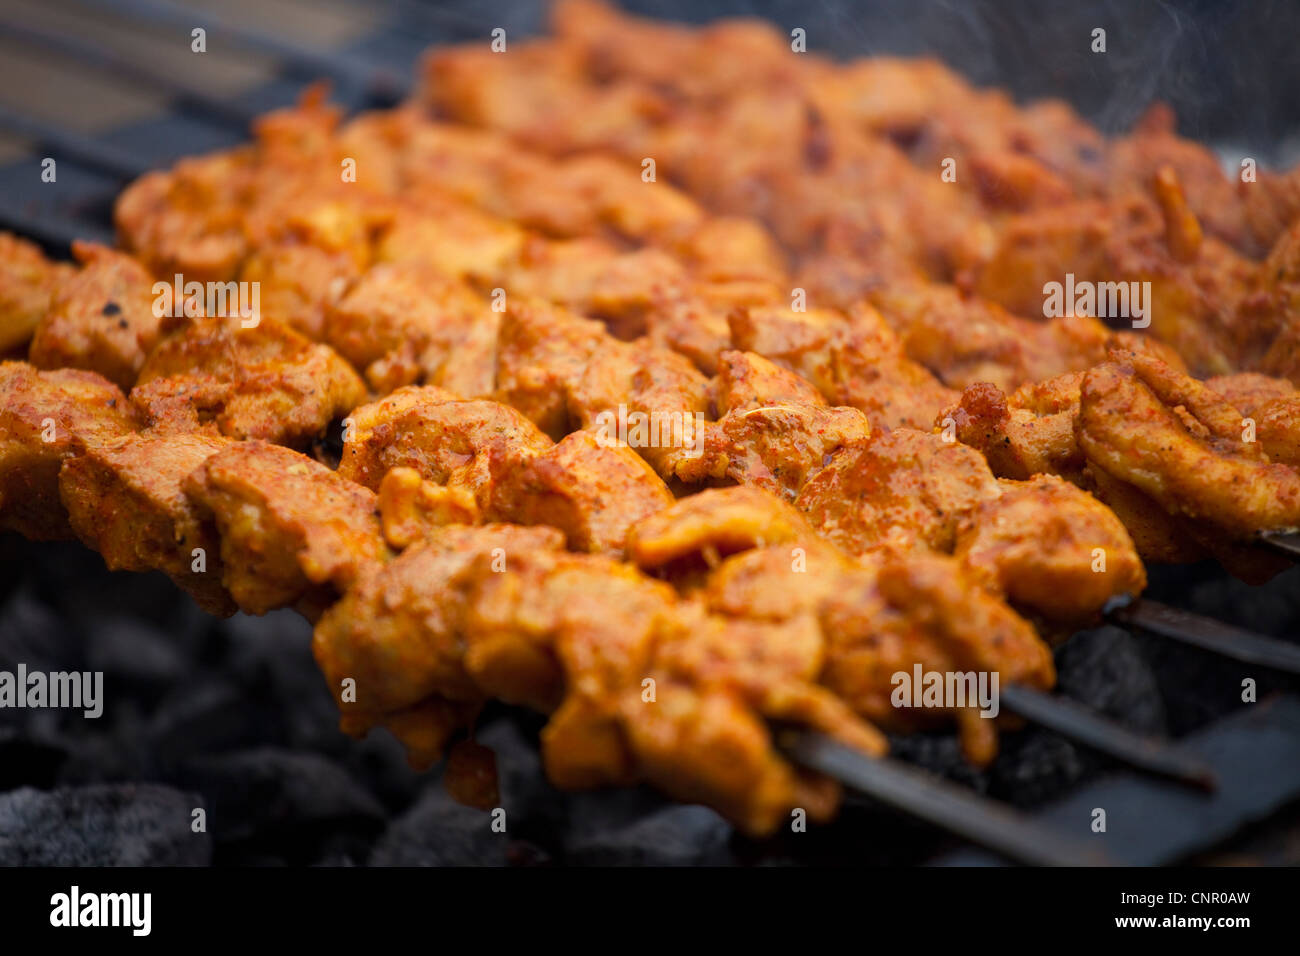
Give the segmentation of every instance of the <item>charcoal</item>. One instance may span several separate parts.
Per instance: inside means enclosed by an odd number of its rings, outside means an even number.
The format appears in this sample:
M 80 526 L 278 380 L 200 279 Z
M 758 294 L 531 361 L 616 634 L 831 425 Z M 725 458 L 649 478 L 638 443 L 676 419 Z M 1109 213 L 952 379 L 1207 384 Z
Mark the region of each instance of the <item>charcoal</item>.
M 504 866 L 509 862 L 512 839 L 510 835 L 511 819 L 507 812 L 505 819 L 506 832 L 492 832 L 493 814 L 456 804 L 440 785 L 427 788 L 413 807 L 390 825 L 377 842 L 368 862 L 373 866 Z
M 294 747 L 340 753 L 347 747 L 347 740 L 338 730 L 338 711 L 333 698 L 314 662 L 310 649 L 312 630 L 311 625 L 292 611 L 282 610 L 259 617 L 239 614 L 222 623 L 221 630 L 228 652 L 227 668 L 241 686 L 258 687 L 258 697 L 279 710 L 275 723 L 282 729 L 284 744 Z
M 203 794 L 208 807 L 208 827 L 218 844 L 237 844 L 242 848 L 290 853 L 312 848 L 316 834 L 357 834 L 363 840 L 379 832 L 385 813 L 378 801 L 343 769 L 321 756 L 275 748 L 259 748 L 231 753 L 196 757 L 182 765 L 176 781 Z
M 717 813 L 705 807 L 676 805 L 662 807 L 623 826 L 598 826 L 584 833 L 581 828 L 570 844 L 567 863 L 607 866 L 618 865 L 680 866 L 691 865 L 725 865 L 732 862 L 728 845 L 733 829 Z
M 57 866 L 81 866 L 208 865 L 213 847 L 207 834 L 191 831 L 192 810 L 204 804 L 198 795 L 152 784 L 115 784 L 41 791 L 25 788 L 0 795 L 0 865 Z
M 0 613 L 0 669 L 13 670 L 19 662 L 25 663 L 29 671 L 81 670 L 84 660 L 82 637 L 66 626 L 55 612 L 35 596 L 29 588 L 19 588 Z
M 67 748 L 55 741 L 44 739 L 12 728 L 0 727 L 0 792 L 25 787 L 48 789 L 55 785 L 60 769 L 68 758 Z
M 278 730 L 279 702 L 271 701 L 257 692 L 258 687 L 242 687 L 223 677 L 207 677 L 178 688 L 157 710 L 147 732 L 155 756 L 161 766 L 169 767 L 195 753 L 216 752 L 283 742 Z
M 1089 773 L 1105 765 L 1103 758 L 1090 755 L 1059 735 L 1035 727 L 1016 734 L 1003 736 L 998 757 L 991 770 L 989 795 L 1021 807 L 1034 807 L 1063 793 Z
M 103 671 L 107 711 L 125 695 L 157 699 L 186 676 L 191 664 L 170 633 L 138 620 L 115 614 L 99 621 L 93 629 L 85 633 L 85 666 L 89 671 Z
M 503 717 L 479 729 L 474 736 L 476 740 L 493 751 L 496 757 L 499 787 L 502 805 L 515 825 L 513 829 L 518 833 L 547 835 L 562 826 L 567 812 L 567 797 L 549 782 L 543 769 L 537 742 L 526 722 Z
M 987 779 L 985 774 L 965 760 L 957 737 L 952 733 L 930 734 L 919 733 L 903 736 L 890 736 L 890 754 L 915 764 L 938 775 L 967 785 L 980 792 L 987 788 Z
M 1114 718 L 1135 731 L 1156 734 L 1166 733 L 1165 713 L 1155 678 L 1139 650 L 1136 638 L 1119 628 L 1104 627 L 1075 634 L 1057 653 L 1058 692 L 1096 711 Z

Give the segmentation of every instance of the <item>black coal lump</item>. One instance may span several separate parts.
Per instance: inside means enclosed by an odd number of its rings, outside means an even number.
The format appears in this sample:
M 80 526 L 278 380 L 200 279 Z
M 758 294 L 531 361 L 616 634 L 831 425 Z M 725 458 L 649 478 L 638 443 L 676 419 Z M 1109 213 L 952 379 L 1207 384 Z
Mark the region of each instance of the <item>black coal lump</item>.
M 493 813 L 463 806 L 455 802 L 442 786 L 428 787 L 413 807 L 391 824 L 376 843 L 368 862 L 372 866 L 506 866 L 514 855 L 509 812 L 503 817 L 504 832 L 493 831 Z
M 620 824 L 585 827 L 579 825 L 571 835 L 565 862 L 572 864 L 608 866 L 615 865 L 680 866 L 695 865 L 725 865 L 733 861 L 729 846 L 733 828 L 715 812 L 707 807 L 687 805 L 665 805 L 647 814 L 637 815 Z
M 267 747 L 192 758 L 181 766 L 174 782 L 202 793 L 208 807 L 208 827 L 217 846 L 217 863 L 312 863 L 321 857 L 326 840 L 362 855 L 383 826 L 385 809 L 358 781 L 336 764 L 320 755 Z
M 1163 734 L 1167 730 L 1164 706 L 1155 677 L 1143 656 L 1134 637 L 1122 629 L 1110 626 L 1077 633 L 1057 652 L 1058 693 L 1112 718 L 1133 730 L 1153 734 Z
M 26 787 L 0 795 L 0 866 L 149 866 L 208 865 L 213 850 L 208 834 L 192 830 L 193 810 L 204 805 L 197 795 L 153 784 L 113 784 L 40 791 Z

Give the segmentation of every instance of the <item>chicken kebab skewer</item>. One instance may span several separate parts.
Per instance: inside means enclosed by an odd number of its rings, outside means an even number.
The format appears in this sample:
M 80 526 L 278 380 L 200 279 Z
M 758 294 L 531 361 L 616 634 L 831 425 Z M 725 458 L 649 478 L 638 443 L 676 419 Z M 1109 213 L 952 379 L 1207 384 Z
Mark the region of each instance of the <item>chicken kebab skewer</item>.
M 597 448 L 589 441 L 570 445 L 570 450 L 552 459 L 550 453 L 539 450 L 548 440 L 533 428 L 533 435 L 524 445 L 536 457 L 516 470 L 506 456 L 503 461 L 499 450 L 488 457 L 486 477 L 490 478 L 493 465 L 519 477 L 514 484 L 516 501 L 502 505 L 499 499 L 484 499 L 481 494 L 463 496 L 458 500 L 432 495 L 426 496 L 435 508 L 451 508 L 457 517 L 472 516 L 479 507 L 495 508 L 498 516 L 528 521 L 527 514 L 540 515 L 543 511 L 536 503 L 539 497 L 546 501 L 548 520 L 565 523 L 557 517 L 556 503 L 567 501 L 576 520 L 566 531 L 571 545 L 594 550 L 612 550 L 617 547 L 618 535 L 607 535 L 606 522 L 591 520 L 588 515 L 600 515 L 601 507 L 581 509 L 578 504 L 600 503 L 600 495 L 605 492 L 605 501 L 618 500 L 625 528 L 629 514 L 636 515 L 627 505 L 636 495 L 629 496 L 628 489 L 638 482 L 657 482 L 648 468 L 630 464 L 625 452 L 621 462 L 624 477 L 611 485 L 583 481 L 579 463 L 584 455 L 606 451 L 606 460 L 613 454 L 609 449 Z M 135 448 L 113 450 L 126 452 L 127 459 L 101 456 L 97 449 L 86 455 L 87 467 L 77 458 L 63 470 L 70 490 L 65 491 L 73 524 L 84 539 L 97 543 L 109 555 L 121 553 L 123 549 L 111 547 L 113 541 L 129 534 L 126 529 L 137 524 L 151 526 L 148 522 L 127 522 L 117 513 L 105 515 L 107 501 L 128 497 L 115 482 L 119 476 L 138 481 L 144 478 L 138 464 L 146 457 L 162 457 L 170 461 L 172 456 L 156 456 L 157 447 L 148 452 L 149 441 L 139 436 L 128 436 L 123 443 Z M 241 606 L 255 610 L 264 610 L 293 600 L 310 615 L 319 604 L 319 598 L 309 590 L 281 584 L 276 574 L 259 565 L 245 579 L 237 573 L 229 589 Z M 149 431 L 158 434 L 170 445 L 168 431 L 180 432 L 190 457 L 178 456 L 178 470 L 170 475 L 173 486 L 192 479 L 186 473 L 203 461 L 203 469 L 211 469 L 206 459 L 220 447 L 220 441 L 212 434 L 198 435 L 184 430 L 197 427 L 191 417 L 178 422 L 163 417 L 152 425 Z M 385 449 L 377 451 L 369 443 L 373 429 L 364 410 L 356 415 L 363 433 L 360 445 L 374 461 L 360 464 L 355 455 L 345 456 L 344 471 L 360 478 L 382 475 L 393 462 L 384 458 Z M 345 564 L 341 566 L 323 560 L 312 564 L 310 579 L 316 585 L 329 584 L 346 586 L 355 577 L 355 569 Z M 463 473 L 466 463 L 463 435 L 459 441 L 439 441 L 432 451 L 444 458 L 451 456 Z M 165 354 L 186 355 L 200 363 L 200 367 L 189 371 L 202 379 L 204 358 L 213 358 L 213 351 L 180 349 L 169 341 L 158 349 Z M 647 511 L 671 501 L 671 497 L 660 484 L 660 495 L 647 495 Z M 397 421 L 383 421 L 387 436 L 410 434 L 411 428 L 401 428 L 400 413 Z M 400 392 L 379 405 L 387 411 L 399 410 L 405 396 Z M 175 576 L 184 577 L 184 552 L 180 561 L 165 565 Z M 162 530 L 195 524 L 190 514 L 180 521 L 173 519 L 169 527 L 165 522 Z M 394 485 L 389 497 L 398 501 L 410 489 Z M 222 536 L 223 562 L 228 565 L 232 558 L 224 552 L 231 533 Z M 165 540 L 165 534 L 159 533 L 151 541 L 153 549 L 166 550 L 158 543 Z M 434 404 L 443 406 L 476 404 L 447 402 L 441 393 Z M 517 416 L 516 431 L 526 432 L 527 419 Z M 262 401 L 274 404 L 279 398 L 273 394 L 260 396 Z M 481 480 L 484 476 L 476 466 L 468 470 Z M 175 539 L 192 543 L 184 534 L 173 533 Z M 521 368 L 537 369 L 535 362 L 523 362 Z M 425 413 L 416 420 L 423 425 L 430 419 Z M 223 361 L 227 358 L 219 348 L 214 354 Z M 503 432 L 498 422 L 493 433 L 500 436 Z M 451 434 L 445 428 L 439 437 L 445 439 Z M 203 426 L 209 433 L 217 430 L 209 426 Z M 305 546 L 311 543 L 310 538 L 303 538 Z M 734 382 L 729 391 L 737 391 Z M 493 403 L 476 403 L 487 407 Z M 464 427 L 463 420 L 454 424 Z M 531 493 L 533 504 L 527 504 Z M 564 451 L 562 442 L 557 451 Z
M 1287 313 L 1261 313 L 1250 306 L 1259 268 L 1234 242 L 1252 255 L 1276 243 L 1295 213 L 1247 238 L 1258 195 L 1271 194 L 1277 185 L 1244 184 L 1238 200 L 1209 153 L 1152 122 L 1107 152 L 1098 135 L 1050 108 L 1020 112 L 999 99 L 954 91 L 948 110 L 910 109 L 881 99 L 855 74 L 893 76 L 892 90 L 913 69 L 917 88 L 941 96 L 959 80 L 934 76 L 936 68 L 869 61 L 859 68 L 837 68 L 815 58 L 793 55 L 777 33 L 752 23 L 721 24 L 703 31 L 658 27 L 585 4 L 559 5 L 557 39 L 534 42 L 516 58 L 492 58 L 466 46 L 430 56 L 428 101 L 437 109 L 468 124 L 505 131 L 535 149 L 608 149 L 629 159 L 654 156 L 709 207 L 762 218 L 801 262 L 799 283 L 820 303 L 845 306 L 870 296 L 921 357 L 951 343 L 915 325 L 937 312 L 977 320 L 977 341 L 1002 317 L 995 302 L 1032 316 L 1043 311 L 1043 281 L 1147 282 L 1152 329 L 1202 375 L 1258 366 L 1276 374 L 1283 359 L 1260 354 L 1278 327 L 1290 328 Z M 889 157 L 897 124 L 941 136 L 951 131 L 952 117 L 983 114 L 990 128 L 954 150 L 991 148 L 997 159 L 974 160 L 985 198 L 962 205 L 962 189 Z M 664 44 L 664 62 L 607 55 L 636 45 L 638 37 Z M 957 298 L 953 290 L 927 283 L 925 277 L 961 283 L 994 300 Z M 740 68 L 715 67 L 718 46 L 746 49 Z M 587 103 L 581 127 L 554 108 L 561 100 Z M 1006 194 L 1042 195 L 1033 209 L 999 205 Z M 698 70 L 662 70 L 670 62 L 692 63 Z M 859 223 L 850 209 L 854 199 L 866 204 Z M 793 230 L 785 219 L 793 214 L 810 221 Z M 547 136 L 535 136 L 537 118 L 546 117 Z M 1062 143 L 1094 158 L 1080 163 Z M 708 143 L 708 156 L 692 151 L 692 143 Z M 606 122 L 585 123 L 593 111 Z M 658 109 L 635 108 L 648 98 Z M 1210 224 L 1204 237 L 1197 217 Z

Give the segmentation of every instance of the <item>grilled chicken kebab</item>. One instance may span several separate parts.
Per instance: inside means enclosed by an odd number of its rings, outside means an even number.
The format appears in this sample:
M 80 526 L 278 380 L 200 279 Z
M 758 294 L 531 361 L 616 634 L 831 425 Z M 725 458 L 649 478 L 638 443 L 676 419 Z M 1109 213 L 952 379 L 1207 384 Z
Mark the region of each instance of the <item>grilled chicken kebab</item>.
M 50 262 L 22 240 L 0 236 L 0 345 L 28 359 L 0 364 L 0 526 L 37 539 L 79 537 L 116 569 L 162 570 L 213 614 L 295 607 L 316 624 L 314 650 L 352 734 L 387 726 L 424 767 L 494 698 L 550 714 L 542 742 L 548 775 L 571 788 L 648 782 L 681 799 L 708 802 L 752 833 L 772 832 L 796 806 L 824 819 L 839 802 L 835 783 L 790 765 L 773 747 L 773 722 L 812 727 L 870 755 L 885 751 L 885 736 L 955 719 L 968 758 L 986 763 L 996 751 L 995 725 L 971 708 L 923 712 L 891 706 L 892 675 L 909 669 L 998 671 L 1003 680 L 1046 689 L 1055 681 L 1047 640 L 1096 621 L 1107 600 L 1145 587 L 1141 556 L 1168 561 L 1212 552 L 1245 577 L 1268 572 L 1246 545 L 1259 530 L 1298 524 L 1293 252 L 1300 199 L 1293 178 L 1267 176 L 1240 196 L 1157 111 L 1128 139 L 1107 143 L 1058 103 L 1019 109 L 931 64 L 881 60 L 843 66 L 792 54 L 779 33 L 733 22 L 696 32 L 630 21 L 597 4 L 559 4 L 556 39 L 514 46 L 508 58 L 457 48 L 431 57 L 426 101 L 341 122 L 320 92 L 258 121 L 253 143 L 142 177 L 115 209 L 123 251 L 78 242 L 73 266 Z M 1139 278 L 1155 286 L 1149 332 L 1116 331 L 1089 314 L 1037 319 L 1032 282 L 1073 269 L 1081 277 Z M 197 299 L 158 309 L 154 280 L 257 283 L 257 316 L 210 315 Z M 950 183 L 924 169 L 943 156 L 972 172 Z M 632 441 L 622 430 L 630 417 L 669 429 Z M 343 427 L 337 468 L 320 440 Z M 643 178 L 642 158 L 655 159 L 667 183 Z

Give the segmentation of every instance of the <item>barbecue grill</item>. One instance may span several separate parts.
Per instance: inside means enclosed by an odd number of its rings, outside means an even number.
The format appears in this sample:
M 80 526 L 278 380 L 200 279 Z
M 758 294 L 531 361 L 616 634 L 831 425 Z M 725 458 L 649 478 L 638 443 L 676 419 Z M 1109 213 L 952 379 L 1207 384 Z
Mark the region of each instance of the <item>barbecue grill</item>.
M 562 794 L 545 784 L 536 755 L 537 720 L 503 707 L 489 714 L 477 739 L 498 751 L 504 804 L 518 822 L 508 843 L 482 839 L 481 816 L 450 801 L 433 777 L 414 775 L 385 737 L 354 744 L 336 734 L 334 708 L 309 656 L 309 626 L 287 613 L 217 622 L 205 618 L 162 577 L 112 575 L 79 546 L 30 544 L 4 537 L 5 605 L 0 614 L 0 669 L 43 661 L 52 669 L 104 669 L 111 691 L 103 728 L 48 713 L 0 711 L 0 833 L 15 847 L 2 862 L 359 863 L 985 863 L 990 862 L 1159 864 L 1237 859 L 1300 863 L 1283 848 L 1300 830 L 1300 654 L 1292 644 L 1300 623 L 1300 568 L 1255 588 L 1231 579 L 1214 564 L 1151 568 L 1151 586 L 1140 606 L 1113 608 L 1108 626 L 1077 634 L 1057 651 L 1061 695 L 1082 706 L 1080 714 L 1011 688 L 1003 704 L 1034 722 L 1005 740 L 997 763 L 982 772 L 966 765 L 951 734 L 922 734 L 890 741 L 907 766 L 872 763 L 816 738 L 790 739 L 789 753 L 861 790 L 834 824 L 761 842 L 741 838 L 710 810 L 670 805 L 649 792 Z M 486 37 L 496 25 L 523 36 L 540 27 L 541 9 L 515 5 L 336 2 L 332 50 L 301 36 L 308 6 L 288 3 L 278 23 L 240 8 L 213 13 L 158 0 L 16 7 L 0 16 L 0 47 L 39 53 L 69 83 L 127 87 L 164 101 L 165 113 L 146 116 L 127 96 L 118 108 L 130 122 L 88 129 L 71 89 L 35 90 L 30 101 L 0 103 L 0 127 L 17 147 L 0 171 L 0 224 L 61 255 L 74 237 L 111 241 L 110 203 L 125 181 L 184 155 L 240 142 L 253 115 L 291 101 L 309 80 L 328 78 L 336 101 L 352 109 L 389 105 L 406 95 L 413 60 L 424 46 Z M 1151 96 L 1166 96 L 1199 136 L 1264 144 L 1260 160 L 1283 158 L 1296 104 L 1266 97 L 1237 126 L 1228 91 L 1206 99 L 1191 78 L 1228 75 L 1226 88 L 1254 90 L 1244 61 L 1179 61 L 1179 44 L 1161 46 L 1174 65 L 1158 72 L 1128 51 L 1119 75 L 1144 78 L 1137 98 L 1099 97 L 1074 84 L 1084 62 L 1029 62 L 1009 76 L 987 51 L 1023 42 L 1024 19 L 979 3 L 959 16 L 988 40 L 976 54 L 952 25 L 936 30 L 909 6 L 887 5 L 867 18 L 832 4 L 811 17 L 787 3 L 756 12 L 800 24 L 840 52 L 937 50 L 982 82 L 998 82 L 1030 96 L 1064 92 L 1104 127 L 1125 126 Z M 1084 10 L 1046 28 L 1049 36 L 1102 14 L 1121 21 L 1116 37 L 1168 37 L 1153 6 L 1130 11 Z M 209 808 L 214 825 L 209 842 L 184 840 L 148 811 L 172 805 Z M 1207 5 L 1182 11 L 1177 31 L 1251 35 L 1269 23 L 1226 22 Z M 41 830 L 33 821 L 74 808 L 105 824 L 83 832 Z M 208 57 L 254 74 L 213 84 L 206 71 Z M 658 3 L 648 12 L 699 16 L 696 5 Z M 1095 809 L 1106 810 L 1107 839 L 1091 839 Z M 57 163 L 54 183 L 40 177 L 46 157 Z M 1116 724 L 1142 737 L 1125 740 Z

